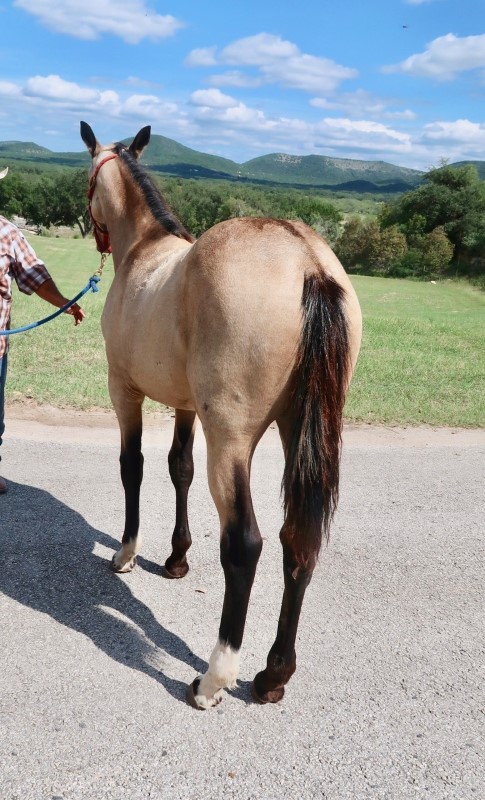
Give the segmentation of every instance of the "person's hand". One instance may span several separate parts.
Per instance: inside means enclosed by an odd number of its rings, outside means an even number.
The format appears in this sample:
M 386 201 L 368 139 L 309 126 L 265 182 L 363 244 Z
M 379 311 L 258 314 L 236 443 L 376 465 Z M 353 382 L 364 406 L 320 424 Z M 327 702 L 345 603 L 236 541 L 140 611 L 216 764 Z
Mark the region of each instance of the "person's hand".
M 68 309 L 65 313 L 73 316 L 75 320 L 75 324 L 76 326 L 82 322 L 85 317 L 85 313 L 81 307 L 76 303 Z

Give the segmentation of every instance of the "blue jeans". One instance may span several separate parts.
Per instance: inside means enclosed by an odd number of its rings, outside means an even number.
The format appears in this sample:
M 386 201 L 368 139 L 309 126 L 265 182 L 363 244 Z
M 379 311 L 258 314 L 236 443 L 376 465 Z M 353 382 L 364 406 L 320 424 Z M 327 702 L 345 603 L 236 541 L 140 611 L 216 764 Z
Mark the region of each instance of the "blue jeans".
M 0 446 L 2 442 L 2 438 L 4 431 L 5 427 L 4 420 L 4 400 L 5 386 L 7 371 L 7 353 L 2 357 L 0 357 Z M 1 455 L 0 458 L 1 461 Z

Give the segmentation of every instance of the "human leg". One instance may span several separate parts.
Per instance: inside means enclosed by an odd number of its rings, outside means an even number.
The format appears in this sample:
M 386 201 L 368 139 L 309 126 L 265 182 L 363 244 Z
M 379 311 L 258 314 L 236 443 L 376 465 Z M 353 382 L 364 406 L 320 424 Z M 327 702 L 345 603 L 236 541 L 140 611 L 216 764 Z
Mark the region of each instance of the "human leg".
M 0 446 L 2 443 L 2 439 L 5 428 L 4 415 L 4 408 L 5 386 L 7 371 L 7 354 L 5 353 L 0 359 Z M 0 494 L 7 492 L 7 485 L 5 480 L 0 475 Z M 1 453 L 0 455 L 0 462 L 1 460 Z

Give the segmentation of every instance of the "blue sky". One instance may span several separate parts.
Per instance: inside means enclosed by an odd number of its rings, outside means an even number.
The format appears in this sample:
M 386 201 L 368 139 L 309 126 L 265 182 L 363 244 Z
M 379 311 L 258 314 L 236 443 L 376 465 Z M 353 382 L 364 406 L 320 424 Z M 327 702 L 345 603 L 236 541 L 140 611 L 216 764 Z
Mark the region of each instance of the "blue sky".
M 144 125 L 151 124 L 153 133 L 163 134 L 197 150 L 224 156 L 240 163 L 270 152 L 384 161 L 425 170 L 442 160 L 485 159 L 485 0 L 295 0 L 253 0 L 205 3 L 198 0 L 27 0 L 0 1 L 0 140 L 32 141 L 55 151 L 80 151 L 79 120 L 87 120 L 103 143 L 132 136 Z

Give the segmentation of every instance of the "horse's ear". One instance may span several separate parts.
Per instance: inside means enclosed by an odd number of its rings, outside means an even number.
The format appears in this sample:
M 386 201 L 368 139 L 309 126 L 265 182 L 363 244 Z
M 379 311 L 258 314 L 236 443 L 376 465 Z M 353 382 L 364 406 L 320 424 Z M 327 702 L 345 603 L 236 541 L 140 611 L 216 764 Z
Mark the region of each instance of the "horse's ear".
M 81 121 L 80 125 L 80 129 L 81 137 L 90 153 L 93 158 L 100 147 L 98 142 L 91 127 L 85 122 Z
M 150 139 L 151 130 L 151 126 L 146 126 L 140 130 L 129 147 L 129 150 L 136 160 L 137 160 L 145 148 L 148 144 Z

